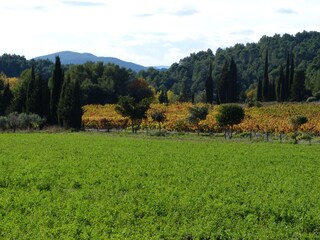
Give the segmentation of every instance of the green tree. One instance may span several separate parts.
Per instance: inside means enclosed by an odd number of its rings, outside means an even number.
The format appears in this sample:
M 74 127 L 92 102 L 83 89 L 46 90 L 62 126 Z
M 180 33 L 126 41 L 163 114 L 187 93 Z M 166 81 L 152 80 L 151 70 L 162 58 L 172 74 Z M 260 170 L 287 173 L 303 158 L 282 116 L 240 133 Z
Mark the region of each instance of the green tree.
M 161 123 L 162 123 L 166 120 L 166 116 L 164 111 L 162 110 L 155 110 L 153 111 L 152 111 L 150 115 L 153 121 L 157 122 L 158 124 L 159 130 L 159 134 L 161 131 Z
M 27 96 L 28 86 L 31 76 L 31 69 L 26 69 L 28 70 L 23 71 L 20 76 L 17 84 L 13 90 L 13 99 L 8 110 L 10 112 L 26 112 L 26 102 Z
M 232 138 L 233 128 L 234 125 L 241 123 L 244 118 L 245 114 L 244 115 L 244 110 L 241 106 L 234 104 L 224 104 L 220 106 L 218 110 L 218 114 L 216 116 L 216 120 L 219 126 L 224 129 L 225 133 L 225 139 L 227 135 L 228 132 L 228 134 L 230 139 Z
M 305 72 L 303 71 L 299 71 L 295 74 L 291 88 L 291 97 L 293 101 L 301 101 L 304 99 L 305 91 Z
M 213 102 L 213 94 L 214 88 L 213 84 L 212 71 L 212 64 L 210 63 L 209 69 L 208 76 L 206 80 L 205 86 L 206 96 L 206 102 L 210 104 L 214 103 Z
M 200 132 L 199 123 L 201 120 L 205 120 L 208 114 L 208 107 L 206 106 L 202 107 L 194 106 L 195 107 L 191 107 L 188 109 L 189 111 L 188 121 L 191 123 L 196 125 L 197 132 L 198 136 Z
M 10 105 L 12 101 L 13 97 L 9 84 L 7 83 L 5 86 L 2 95 L 0 92 L 0 116 L 5 114 Z
M 227 84 L 228 91 L 227 89 L 228 94 L 227 98 L 227 102 L 232 102 L 232 103 L 237 101 L 238 96 L 237 91 L 237 67 L 233 57 L 232 57 L 230 62 L 228 78 L 228 86 Z
M 298 139 L 297 138 L 298 134 L 297 132 L 300 126 L 308 122 L 308 118 L 307 117 L 298 115 L 298 116 L 293 117 L 289 120 L 291 120 L 292 127 L 293 126 L 294 133 L 293 137 L 294 141 L 294 144 L 297 144 L 298 143 Z
M 279 77 L 277 83 L 277 92 L 276 90 L 277 96 L 277 101 L 279 102 L 283 102 L 284 100 L 284 88 L 285 90 L 284 84 L 285 78 L 283 68 L 281 64 L 280 69 Z
M 290 55 L 288 52 L 287 57 L 287 61 L 286 65 L 285 76 L 284 81 L 282 86 L 283 90 L 282 91 L 283 97 L 283 101 L 288 101 L 290 97 Z
M 78 81 L 71 79 L 70 75 L 66 75 L 66 78 L 63 84 L 60 97 L 57 111 L 58 117 L 58 121 L 60 125 L 66 128 L 70 128 L 81 129 L 81 118 L 82 114 L 81 103 L 81 99 L 80 86 Z
M 292 98 L 292 94 L 291 96 L 292 90 L 292 86 L 294 78 L 295 70 L 294 60 L 294 56 L 295 55 L 291 54 L 291 62 L 290 69 L 289 84 L 289 98 Z
M 228 101 L 228 83 L 229 75 L 228 66 L 228 62 L 226 61 L 223 67 L 221 75 L 217 85 L 217 92 L 219 103 L 227 103 Z
M 163 86 L 160 92 L 160 94 L 158 98 L 159 102 L 159 103 L 163 103 L 168 104 L 169 102 L 167 92 L 165 89 L 165 87 Z
M 142 78 L 138 78 L 128 83 L 127 89 L 127 93 L 136 100 L 134 101 L 136 102 L 140 102 L 142 99 L 147 98 L 154 98 L 154 94 L 152 90 L 150 85 Z
M 265 101 L 269 101 L 269 86 L 268 65 L 269 67 L 268 58 L 268 50 L 266 50 L 265 62 L 264 71 L 264 76 L 262 84 L 262 100 Z
M 261 80 L 258 80 L 257 88 L 256 95 L 256 100 L 258 101 L 262 101 L 262 84 Z
M 145 98 L 140 101 L 141 102 L 136 102 L 134 98 L 130 96 L 120 96 L 117 104 L 115 110 L 120 114 L 125 117 L 127 117 L 131 120 L 132 133 L 136 133 L 136 128 L 135 130 L 134 126 L 136 123 L 140 125 L 141 120 L 147 117 L 146 114 L 150 106 L 150 99 Z
M 61 91 L 64 80 L 64 74 L 59 56 L 56 56 L 55 65 L 54 69 L 53 74 L 49 82 L 50 96 L 50 122 L 54 124 L 58 123 L 58 115 L 57 111 L 59 102 L 60 94 L 61 96 Z
M 26 96 L 26 112 L 28 113 L 32 113 L 41 114 L 42 111 L 41 106 L 41 89 L 40 82 L 41 80 L 39 76 L 36 76 L 35 71 L 35 67 L 36 66 L 32 65 L 30 75 L 28 81 L 27 91 Z

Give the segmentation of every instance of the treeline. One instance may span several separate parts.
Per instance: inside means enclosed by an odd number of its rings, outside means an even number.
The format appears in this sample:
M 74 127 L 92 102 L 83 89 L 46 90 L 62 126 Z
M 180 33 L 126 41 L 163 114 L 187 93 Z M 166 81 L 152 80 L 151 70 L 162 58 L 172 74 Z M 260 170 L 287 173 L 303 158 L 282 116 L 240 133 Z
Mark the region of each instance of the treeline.
M 153 99 L 154 95 L 154 91 L 148 83 L 143 79 L 139 78 L 131 71 L 113 64 L 108 64 L 88 62 L 82 65 L 78 65 L 62 66 L 60 60 L 59 56 L 57 56 L 49 78 L 42 76 L 41 71 L 38 71 L 37 61 L 30 68 L 23 71 L 18 78 L 9 78 L 3 74 L 0 77 L 0 115 L 8 115 L 15 112 L 18 113 L 36 114 L 46 119 L 48 124 L 53 125 L 60 125 L 67 128 L 75 128 L 77 129 L 81 127 L 82 106 L 88 104 L 98 104 L 113 103 L 117 102 L 120 96 L 131 96 L 137 102 L 146 98 Z
M 70 120 L 75 123 L 68 122 L 71 117 L 75 115 L 79 118 L 80 114 L 79 106 L 90 104 L 96 104 L 117 103 L 120 97 L 130 95 L 137 103 L 146 98 L 152 98 L 157 102 L 163 103 L 174 102 L 200 102 L 215 103 L 269 101 L 304 101 L 310 96 L 309 100 L 318 100 L 320 93 L 320 32 L 301 32 L 294 36 L 286 34 L 269 37 L 263 36 L 258 43 L 237 44 L 233 47 L 217 50 L 215 54 L 210 50 L 194 53 L 174 64 L 166 71 L 160 71 L 153 68 L 137 73 L 113 64 L 108 64 L 88 62 L 81 65 L 62 65 L 58 56 L 55 63 L 44 60 L 27 60 L 22 56 L 5 54 L 0 57 L 0 110 L 0 116 L 14 112 L 35 113 L 47 119 L 49 123 L 70 126 L 78 126 L 79 120 Z
M 81 125 L 82 110 L 81 93 L 79 82 L 71 79 L 69 75 L 65 75 L 61 65 L 59 57 L 57 57 L 54 68 L 52 73 L 52 77 L 48 78 L 43 78 L 41 74 L 36 71 L 35 65 L 32 65 L 30 69 L 24 70 L 17 81 L 12 81 L 4 75 L 2 74 L 0 78 L 0 115 L 8 115 L 8 125 L 12 125 L 12 116 L 18 116 L 18 113 L 23 113 L 27 116 L 31 116 L 35 115 L 46 121 L 50 124 L 59 124 L 63 127 L 80 129 Z M 21 121 L 16 117 L 17 120 L 13 122 Z

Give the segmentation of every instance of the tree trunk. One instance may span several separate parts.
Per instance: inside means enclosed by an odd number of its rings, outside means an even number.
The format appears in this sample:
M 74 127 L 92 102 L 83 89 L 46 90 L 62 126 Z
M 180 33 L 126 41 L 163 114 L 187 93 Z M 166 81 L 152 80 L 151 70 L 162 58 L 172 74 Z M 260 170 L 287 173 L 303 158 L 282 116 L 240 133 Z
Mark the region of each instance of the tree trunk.
M 132 133 L 134 133 L 134 123 L 133 119 L 131 119 Z
M 199 124 L 198 123 L 196 124 L 197 128 L 197 134 L 199 137 L 200 130 L 199 128 Z
M 294 144 L 298 144 L 297 136 L 297 132 L 294 132 Z

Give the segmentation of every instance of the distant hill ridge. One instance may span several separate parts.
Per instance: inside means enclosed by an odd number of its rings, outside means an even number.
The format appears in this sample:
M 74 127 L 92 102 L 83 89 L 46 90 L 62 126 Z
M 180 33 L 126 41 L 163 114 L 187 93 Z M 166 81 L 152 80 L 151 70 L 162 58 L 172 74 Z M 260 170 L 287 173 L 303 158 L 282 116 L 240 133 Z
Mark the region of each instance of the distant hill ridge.
M 136 72 L 138 72 L 142 70 L 146 70 L 149 68 L 144 66 L 130 62 L 128 62 L 112 57 L 99 57 L 94 55 L 90 53 L 81 53 L 69 51 L 60 51 L 62 52 L 58 52 L 34 58 L 35 59 L 41 59 L 45 60 L 47 59 L 53 62 L 55 61 L 55 57 L 59 55 L 62 64 L 82 64 L 88 61 L 97 62 L 102 61 L 100 62 L 107 63 L 112 63 L 128 69 L 130 69 Z M 162 68 L 167 68 L 162 66 L 160 67 L 153 67 L 157 69 Z

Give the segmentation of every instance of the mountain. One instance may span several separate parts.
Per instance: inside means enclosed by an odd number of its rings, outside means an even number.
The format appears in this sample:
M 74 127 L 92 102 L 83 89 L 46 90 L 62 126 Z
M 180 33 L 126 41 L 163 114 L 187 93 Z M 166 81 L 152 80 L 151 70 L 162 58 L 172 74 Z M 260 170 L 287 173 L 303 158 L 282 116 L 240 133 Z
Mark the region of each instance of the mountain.
M 169 69 L 171 67 L 167 66 L 162 65 L 158 66 L 152 66 L 153 68 L 160 71 L 164 71 Z
M 130 69 L 136 72 L 147 69 L 148 68 L 131 62 L 127 62 L 113 57 L 98 57 L 92 54 L 88 53 L 80 53 L 69 51 L 63 51 L 61 52 L 53 53 L 48 55 L 40 56 L 33 59 L 37 60 L 41 59 L 45 60 L 47 59 L 53 62 L 55 61 L 55 57 L 59 55 L 62 64 L 82 64 L 88 61 L 96 62 L 100 61 L 106 63 L 112 63 L 128 69 Z

